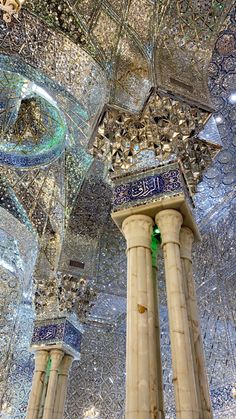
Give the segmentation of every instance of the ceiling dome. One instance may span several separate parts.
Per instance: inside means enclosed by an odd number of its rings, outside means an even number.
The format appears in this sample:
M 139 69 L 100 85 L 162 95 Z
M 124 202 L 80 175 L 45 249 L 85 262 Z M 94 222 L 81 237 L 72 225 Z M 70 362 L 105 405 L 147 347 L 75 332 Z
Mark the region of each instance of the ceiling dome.
M 56 104 L 43 89 L 38 89 L 34 84 L 17 74 L 4 71 L 0 72 L 0 87 L 3 94 L 1 97 L 1 115 L 0 120 L 1 124 L 0 141 L 0 163 L 6 165 L 22 168 L 45 165 L 54 160 L 61 154 L 64 149 L 67 135 L 67 127 L 63 116 Z

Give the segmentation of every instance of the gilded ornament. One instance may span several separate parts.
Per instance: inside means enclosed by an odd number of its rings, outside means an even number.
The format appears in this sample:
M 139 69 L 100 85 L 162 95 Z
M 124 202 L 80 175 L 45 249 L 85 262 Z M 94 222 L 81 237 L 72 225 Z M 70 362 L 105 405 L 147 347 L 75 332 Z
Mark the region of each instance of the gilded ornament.
M 3 12 L 3 17 L 4 21 L 8 23 L 11 22 L 12 18 L 12 17 L 17 18 L 18 18 L 18 14 L 25 0 L 0 0 L 0 10 L 4 11 Z

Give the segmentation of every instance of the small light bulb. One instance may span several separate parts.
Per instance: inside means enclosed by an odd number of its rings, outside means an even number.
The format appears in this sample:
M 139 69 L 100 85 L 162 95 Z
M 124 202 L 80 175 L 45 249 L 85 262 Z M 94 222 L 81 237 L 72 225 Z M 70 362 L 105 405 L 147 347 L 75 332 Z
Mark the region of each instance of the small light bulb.
M 232 397 L 235 398 L 236 398 L 236 388 L 233 388 L 232 391 Z
M 223 120 L 221 116 L 217 116 L 215 119 L 216 123 L 218 123 L 218 124 L 223 122 Z
M 236 102 L 236 92 L 235 92 L 231 94 L 230 93 L 229 100 L 229 101 L 231 104 L 235 104 Z

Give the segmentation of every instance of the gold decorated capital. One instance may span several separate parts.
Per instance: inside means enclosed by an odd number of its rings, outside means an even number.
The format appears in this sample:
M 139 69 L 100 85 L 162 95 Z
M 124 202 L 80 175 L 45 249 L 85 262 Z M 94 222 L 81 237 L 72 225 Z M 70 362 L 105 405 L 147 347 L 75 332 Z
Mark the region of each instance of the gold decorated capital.
M 18 14 L 25 0 L 0 0 L 0 10 L 2 10 L 3 14 L 3 20 L 8 23 L 11 22 L 12 18 L 13 17 L 17 18 L 18 16 Z
M 50 351 L 51 361 L 51 370 L 56 370 L 58 369 L 62 359 L 64 355 L 64 354 L 63 350 L 57 349 L 53 349 Z
M 162 239 L 162 246 L 163 246 L 168 243 L 174 243 L 179 245 L 180 243 L 180 239 L 179 237 L 180 233 L 180 229 L 183 222 L 183 217 L 180 212 L 172 209 L 168 209 L 158 212 L 158 213 L 155 218 L 156 223 L 158 226 L 160 230 Z
M 35 371 L 44 371 L 46 368 L 47 363 L 49 355 L 48 351 L 43 349 L 41 349 L 35 352 Z
M 192 247 L 194 240 L 194 235 L 191 229 L 187 227 L 183 226 L 180 231 L 180 254 L 181 258 L 187 259 L 191 261 L 192 261 Z
M 127 242 L 127 251 L 131 248 L 138 247 L 145 247 L 149 249 L 151 248 L 151 236 L 154 223 L 151 217 L 144 215 L 134 215 L 127 217 L 124 221 L 122 225 L 122 230 Z
M 64 355 L 62 362 L 60 366 L 60 375 L 63 375 L 68 376 L 69 372 L 71 366 L 73 361 L 73 357 L 69 355 L 65 354 L 67 355 Z

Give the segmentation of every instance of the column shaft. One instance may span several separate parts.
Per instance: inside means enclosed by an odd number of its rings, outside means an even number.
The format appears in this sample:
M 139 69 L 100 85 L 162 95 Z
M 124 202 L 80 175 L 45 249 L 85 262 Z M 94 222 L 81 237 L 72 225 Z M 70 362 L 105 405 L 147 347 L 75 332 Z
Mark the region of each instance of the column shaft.
M 126 419 L 160 419 L 157 393 L 158 392 L 156 334 L 156 324 L 155 320 L 156 310 L 153 291 L 153 279 L 151 253 L 151 236 L 153 224 L 153 220 L 149 217 L 141 215 L 135 215 L 127 218 L 123 223 L 122 229 L 127 241 L 128 275 L 127 298 L 127 335 L 126 368 Z
M 187 313 L 184 293 L 183 288 L 183 281 L 180 257 L 179 240 L 179 232 L 183 220 L 181 215 L 178 211 L 172 210 L 163 210 L 156 215 L 156 222 L 161 232 L 165 266 L 166 285 L 169 320 L 170 334 L 172 355 L 173 377 L 176 405 L 176 415 L 177 419 L 199 419 L 199 415 L 195 382 L 193 363 L 190 340 Z
M 47 391 L 44 408 L 43 419 L 52 419 L 53 415 L 54 405 L 58 379 L 58 369 L 60 365 L 62 359 L 65 353 L 61 350 L 54 349 L 56 350 L 51 350 L 50 354 L 51 358 L 51 367 L 48 384 Z
M 138 363 L 138 415 L 144 418 L 149 418 L 150 404 L 150 393 L 149 378 L 151 379 L 150 375 L 149 360 L 149 347 L 148 324 L 148 315 L 147 286 L 147 282 L 146 249 L 142 247 L 136 247 L 137 257 L 136 261 L 137 267 L 137 285 L 138 289 L 137 298 L 137 304 L 138 316 L 137 315 L 138 324 Z M 135 250 L 132 248 L 131 252 Z
M 186 227 L 182 227 L 180 233 L 180 251 L 183 275 L 184 279 L 184 288 L 190 333 L 191 346 L 194 365 L 195 380 L 198 399 L 198 403 L 201 419 L 213 419 L 213 415 L 212 410 L 207 375 L 205 365 L 204 353 L 199 320 L 197 304 L 197 299 L 192 270 L 192 259 L 191 255 L 192 251 L 192 245 L 194 238 L 192 231 Z
M 69 355 L 65 355 L 61 363 L 58 376 L 58 382 L 57 386 L 55 403 L 54 408 L 53 419 L 63 419 L 64 415 L 65 403 L 67 391 L 69 372 L 71 366 L 73 361 L 73 357 Z
M 44 384 L 44 380 L 45 372 L 49 355 L 49 353 L 45 350 L 40 350 L 35 353 L 35 368 L 32 382 L 32 386 L 29 400 L 26 419 L 38 419 L 39 412 L 42 394 Z

